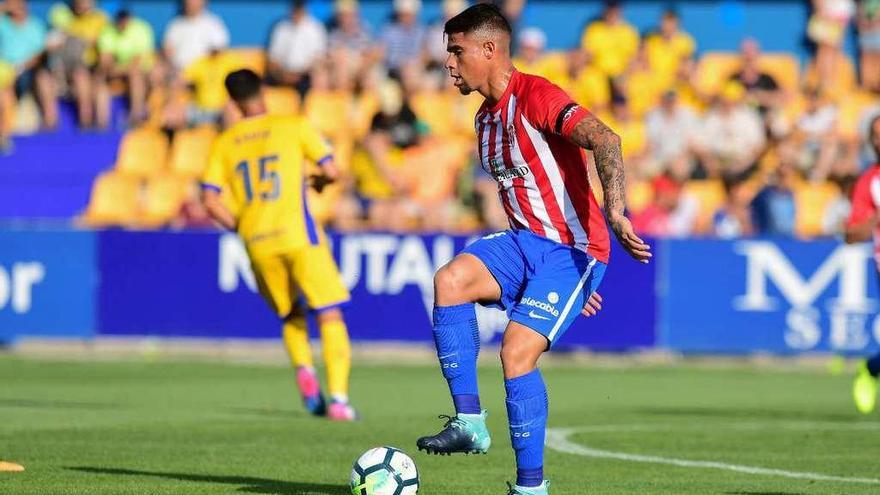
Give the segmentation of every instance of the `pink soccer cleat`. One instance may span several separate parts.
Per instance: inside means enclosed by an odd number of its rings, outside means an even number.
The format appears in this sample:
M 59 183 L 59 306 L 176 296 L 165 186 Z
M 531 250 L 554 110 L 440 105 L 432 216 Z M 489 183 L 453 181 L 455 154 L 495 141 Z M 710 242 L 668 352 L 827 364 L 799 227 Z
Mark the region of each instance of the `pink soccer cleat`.
M 330 420 L 337 421 L 355 421 L 359 419 L 359 416 L 354 408 L 347 402 L 332 401 L 329 407 L 327 415 Z

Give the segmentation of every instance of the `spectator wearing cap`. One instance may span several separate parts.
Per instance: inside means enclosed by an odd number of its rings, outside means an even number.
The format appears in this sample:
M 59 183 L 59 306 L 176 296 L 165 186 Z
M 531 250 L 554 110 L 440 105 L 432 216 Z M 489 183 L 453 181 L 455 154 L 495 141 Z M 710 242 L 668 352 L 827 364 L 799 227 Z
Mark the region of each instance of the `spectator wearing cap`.
M 294 0 L 289 18 L 278 23 L 272 32 L 268 54 L 268 80 L 270 84 L 294 87 L 303 97 L 309 88 L 309 74 L 314 66 L 324 55 L 327 49 L 327 35 L 325 27 L 308 13 L 305 0 Z
M 691 177 L 695 165 L 694 146 L 695 137 L 699 123 L 696 115 L 688 108 L 681 104 L 676 91 L 667 91 L 662 98 L 659 107 L 649 112 L 646 118 L 646 128 L 648 141 L 652 156 L 659 171 L 665 171 L 675 178 L 682 179 L 687 179 Z
M 391 76 L 400 79 L 404 79 L 404 73 L 408 70 L 417 70 L 422 58 L 425 44 L 426 31 L 418 18 L 421 7 L 421 0 L 394 0 L 394 20 L 385 26 L 381 35 L 381 42 L 384 48 L 385 64 Z
M 621 75 L 627 68 L 632 58 L 636 55 L 639 45 L 639 36 L 638 31 L 624 20 L 621 3 L 615 0 L 607 1 L 601 18 L 588 25 L 582 36 L 581 45 L 583 49 L 591 53 L 597 67 L 609 77 L 615 77 Z
M 226 48 L 229 43 L 229 33 L 221 18 L 207 10 L 205 0 L 183 0 L 182 13 L 173 19 L 165 32 L 163 43 L 163 49 L 165 56 L 176 71 L 182 71 L 195 61 L 212 53 Z
M 521 31 L 518 37 L 517 55 L 512 62 L 518 70 L 527 73 L 541 76 L 557 84 L 563 84 L 566 77 L 566 61 L 564 56 L 560 54 L 549 54 L 545 52 L 547 37 L 541 29 L 534 27 L 529 27 Z
M 649 35 L 645 41 L 648 60 L 651 70 L 660 81 L 659 83 L 662 87 L 667 88 L 672 86 L 681 63 L 692 59 L 696 48 L 696 43 L 690 35 L 680 29 L 678 14 L 672 10 L 667 10 L 662 15 L 658 32 Z
M 697 139 L 698 153 L 703 172 L 710 177 L 719 177 L 723 174 L 748 174 L 755 170 L 758 158 L 764 150 L 766 139 L 763 123 L 757 111 L 744 102 L 745 90 L 741 85 L 735 82 L 727 82 L 717 99 L 718 103 L 707 114 L 700 125 Z
M 109 125 L 110 113 L 110 93 L 109 84 L 116 80 L 124 82 L 127 86 L 130 109 L 130 121 L 133 126 L 146 119 L 146 106 L 148 73 L 152 69 L 154 61 L 154 34 L 150 25 L 144 21 L 131 15 L 128 11 L 122 10 L 117 13 L 114 23 L 105 27 L 98 39 L 99 64 L 95 72 L 96 104 L 96 125 L 101 128 L 105 128 Z
M 27 0 L 7 0 L 5 4 L 5 15 L 0 16 L 0 60 L 9 65 L 14 79 L 11 83 L 18 98 L 31 91 L 35 94 L 41 110 L 43 128 L 53 129 L 57 124 L 56 87 L 46 66 L 46 41 L 47 33 L 45 24 L 36 17 L 29 14 Z

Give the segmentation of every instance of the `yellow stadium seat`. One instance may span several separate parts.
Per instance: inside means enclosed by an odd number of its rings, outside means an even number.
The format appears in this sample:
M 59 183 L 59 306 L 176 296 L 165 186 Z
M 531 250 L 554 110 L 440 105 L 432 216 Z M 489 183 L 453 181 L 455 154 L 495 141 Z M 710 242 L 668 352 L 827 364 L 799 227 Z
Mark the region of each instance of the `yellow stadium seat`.
M 165 168 L 169 146 L 167 137 L 159 130 L 147 128 L 140 128 L 128 132 L 123 139 L 119 149 L 116 166 L 117 171 L 137 177 L 147 177 L 159 173 Z
M 449 111 L 454 102 L 450 98 L 450 94 L 446 92 L 422 92 L 412 96 L 411 103 L 412 108 L 419 120 L 426 124 L 433 135 L 440 136 L 448 136 L 452 134 L 455 129 L 454 115 Z
M 152 178 L 147 182 L 144 191 L 144 199 L 142 207 L 139 213 L 139 225 L 153 228 L 165 225 L 177 216 L 193 184 L 190 179 L 178 177 L 173 175 L 165 175 Z
M 212 145 L 217 135 L 217 131 L 213 127 L 206 126 L 184 130 L 176 132 L 171 148 L 170 157 L 170 171 L 181 176 L 193 178 L 200 177 L 207 165 Z
M 761 71 L 766 72 L 774 78 L 781 88 L 789 92 L 796 92 L 800 87 L 800 63 L 793 55 L 786 53 L 765 53 L 760 56 L 758 60 L 758 64 Z
M 805 84 L 810 87 L 820 87 L 831 95 L 842 95 L 854 90 L 857 85 L 857 78 L 855 65 L 849 56 L 838 57 L 838 64 L 834 71 L 835 79 L 831 81 L 819 80 L 819 76 L 814 63 L 811 63 L 807 68 L 805 78 Z
M 842 96 L 838 101 L 838 131 L 843 139 L 853 142 L 859 140 L 860 126 L 864 111 L 878 103 L 878 99 L 872 93 L 865 91 L 853 91 Z
M 304 114 L 317 128 L 323 134 L 333 137 L 338 136 L 348 131 L 350 123 L 348 118 L 351 114 L 352 106 L 352 94 L 341 91 L 311 91 L 306 97 L 304 104 Z
M 140 201 L 141 185 L 140 180 L 132 176 L 111 171 L 105 173 L 98 177 L 93 185 L 88 207 L 81 220 L 85 225 L 93 227 L 112 226 L 130 226 L 135 224 Z
M 700 58 L 697 68 L 695 85 L 698 90 L 703 93 L 712 95 L 717 93 L 720 89 L 724 82 L 728 80 L 731 75 L 739 69 L 740 65 L 740 59 L 739 54 L 732 52 L 708 52 Z
M 840 196 L 840 190 L 835 184 L 830 182 L 817 184 L 805 182 L 796 187 L 794 192 L 796 211 L 796 221 L 795 228 L 798 235 L 810 237 L 823 234 L 823 221 L 824 215 L 830 203 Z
M 239 47 L 227 49 L 225 52 L 234 54 L 242 63 L 244 67 L 252 70 L 263 77 L 266 72 L 267 60 L 267 56 L 264 49 L 259 47 Z
M 300 98 L 297 92 L 290 88 L 278 87 L 268 87 L 264 89 L 264 94 L 268 112 L 275 115 L 295 115 L 299 112 L 300 102 Z
M 712 219 L 716 211 L 725 203 L 726 195 L 723 183 L 719 180 L 695 180 L 685 183 L 683 190 L 684 194 L 688 195 L 696 199 L 699 204 L 699 213 L 697 218 L 696 227 L 696 232 L 704 232 L 708 230 L 711 225 Z
M 627 204 L 632 212 L 639 212 L 648 206 L 651 202 L 653 198 L 653 190 L 650 181 L 632 181 L 627 184 Z

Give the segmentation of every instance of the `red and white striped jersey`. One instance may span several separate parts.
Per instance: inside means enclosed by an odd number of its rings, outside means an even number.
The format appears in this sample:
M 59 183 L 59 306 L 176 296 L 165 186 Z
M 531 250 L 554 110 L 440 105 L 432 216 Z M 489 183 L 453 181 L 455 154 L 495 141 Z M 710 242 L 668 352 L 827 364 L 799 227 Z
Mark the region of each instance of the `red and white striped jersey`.
M 502 98 L 491 108 L 486 102 L 477 112 L 475 123 L 482 167 L 497 180 L 499 194 L 512 229 L 526 229 L 536 234 L 586 252 L 600 261 L 607 263 L 610 249 L 609 235 L 603 214 L 592 192 L 584 150 L 567 139 L 575 127 L 589 112 L 574 102 L 564 91 L 544 78 L 521 73 L 515 70 Z
M 880 208 L 880 162 L 867 170 L 860 176 L 853 189 L 851 197 L 851 210 L 850 215 L 847 221 L 847 225 L 852 226 L 861 224 L 875 216 Z M 874 233 L 873 237 L 875 253 L 875 260 L 880 270 L 880 225 L 874 227 Z

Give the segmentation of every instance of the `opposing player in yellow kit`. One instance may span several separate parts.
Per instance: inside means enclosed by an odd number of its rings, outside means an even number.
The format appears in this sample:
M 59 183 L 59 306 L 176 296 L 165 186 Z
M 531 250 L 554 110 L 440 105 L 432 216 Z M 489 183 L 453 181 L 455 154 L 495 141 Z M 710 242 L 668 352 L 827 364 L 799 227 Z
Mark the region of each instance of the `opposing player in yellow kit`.
M 314 128 L 302 117 L 268 115 L 259 77 L 251 70 L 239 70 L 228 75 L 225 81 L 226 90 L 245 118 L 221 134 L 214 145 L 207 170 L 202 181 L 202 199 L 211 216 L 227 229 L 237 232 L 245 244 L 261 294 L 283 321 L 283 339 L 297 373 L 297 382 L 306 408 L 313 414 L 336 420 L 354 420 L 358 416 L 348 400 L 348 382 L 350 367 L 350 345 L 340 306 L 351 297 L 342 281 L 322 230 L 310 214 L 305 193 L 308 185 L 319 189 L 336 178 L 337 172 L 330 149 Z M 307 311 L 313 311 L 319 324 L 331 403 L 326 405 L 313 364 L 305 318 Z M 318 163 L 323 175 L 306 177 L 306 160 Z

